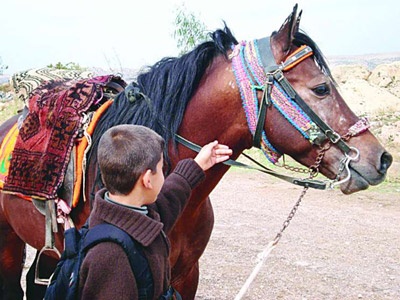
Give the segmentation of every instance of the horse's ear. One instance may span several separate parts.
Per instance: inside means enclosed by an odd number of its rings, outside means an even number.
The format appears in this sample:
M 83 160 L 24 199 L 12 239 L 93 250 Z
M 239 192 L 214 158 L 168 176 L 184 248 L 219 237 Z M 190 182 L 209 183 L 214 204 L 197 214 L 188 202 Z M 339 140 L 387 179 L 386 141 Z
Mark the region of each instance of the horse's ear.
M 300 23 L 302 14 L 302 10 L 301 10 L 298 15 L 296 20 L 295 25 L 292 32 L 293 34 L 293 35 L 299 31 L 300 27 Z
M 293 9 L 292 13 L 288 17 L 282 25 L 278 32 L 274 32 L 271 37 L 271 44 L 275 50 L 278 50 L 280 54 L 280 59 L 283 59 L 290 52 L 295 33 L 298 32 L 302 12 L 301 10 L 297 17 L 297 3 Z M 275 54 L 275 58 L 279 58 L 276 56 Z

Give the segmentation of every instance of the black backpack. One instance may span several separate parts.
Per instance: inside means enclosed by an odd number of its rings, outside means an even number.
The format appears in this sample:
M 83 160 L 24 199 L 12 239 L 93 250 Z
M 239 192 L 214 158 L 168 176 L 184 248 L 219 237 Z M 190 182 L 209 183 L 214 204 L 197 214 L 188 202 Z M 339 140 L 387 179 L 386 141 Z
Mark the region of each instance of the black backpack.
M 124 231 L 113 225 L 105 223 L 96 226 L 88 230 L 88 221 L 84 226 L 79 230 L 72 228 L 65 231 L 65 248 L 54 272 L 44 298 L 46 300 L 62 300 L 66 299 L 68 300 L 77 299 L 78 294 L 79 276 L 79 269 L 88 250 L 99 243 L 104 242 L 114 242 L 118 244 L 125 250 L 135 277 L 139 293 L 139 300 L 153 299 L 153 280 L 147 260 L 142 252 L 140 245 L 135 241 Z

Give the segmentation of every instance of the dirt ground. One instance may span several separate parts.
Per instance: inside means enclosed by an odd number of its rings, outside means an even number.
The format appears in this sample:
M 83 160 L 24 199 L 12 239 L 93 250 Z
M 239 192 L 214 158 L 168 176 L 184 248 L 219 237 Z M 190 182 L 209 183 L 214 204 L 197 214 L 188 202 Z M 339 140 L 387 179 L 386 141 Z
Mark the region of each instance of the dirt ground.
M 350 195 L 344 195 L 339 191 L 325 191 L 309 190 L 289 226 L 284 233 L 277 247 L 273 250 L 243 298 L 245 299 L 400 299 L 400 186 L 390 188 L 376 187 Z M 210 242 L 200 261 L 201 279 L 196 299 L 234 299 L 258 262 L 257 256 L 277 234 L 303 189 L 263 174 L 235 169 L 228 172 L 211 195 L 215 213 L 215 226 Z
M 309 190 L 290 224 L 277 246 L 268 257 L 243 299 L 288 299 L 292 300 L 323 299 L 400 299 L 400 186 L 390 188 L 385 186 L 345 196 L 338 191 L 325 191 Z M 260 173 L 235 169 L 228 172 L 211 195 L 215 213 L 215 226 L 210 242 L 200 261 L 200 282 L 196 300 L 224 299 L 234 299 L 258 262 L 257 256 L 276 235 L 299 196 L 302 189 Z

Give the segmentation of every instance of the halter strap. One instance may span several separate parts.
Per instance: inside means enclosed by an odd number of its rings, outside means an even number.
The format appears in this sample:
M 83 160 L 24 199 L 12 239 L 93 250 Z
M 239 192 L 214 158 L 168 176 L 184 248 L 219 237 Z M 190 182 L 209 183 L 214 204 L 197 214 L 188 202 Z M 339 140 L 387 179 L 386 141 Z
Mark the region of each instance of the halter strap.
M 274 73 L 266 73 L 268 78 L 266 82 L 267 90 L 264 94 L 261 100 L 260 107 L 260 112 L 256 129 L 254 136 L 254 146 L 259 148 L 261 136 L 264 126 L 266 114 L 266 110 L 267 106 L 271 103 L 271 97 L 272 87 L 274 83 Z M 292 68 L 308 57 L 312 56 L 313 53 L 311 48 L 307 46 L 303 45 L 294 52 L 279 66 L 276 65 L 274 60 L 274 65 L 270 65 L 267 69 L 272 71 L 277 70 L 282 70 L 286 71 Z M 270 55 L 261 55 L 261 61 L 264 58 L 265 63 L 270 62 L 275 59 L 274 58 L 270 47 L 269 38 L 263 38 L 265 39 L 259 40 L 258 45 L 261 41 L 264 47 L 268 46 L 269 51 L 267 53 Z M 267 39 L 268 43 L 265 43 Z M 305 113 L 310 116 L 307 112 Z M 266 71 L 266 68 L 263 69 Z
M 262 39 L 248 42 L 242 42 L 235 46 L 231 55 L 233 68 L 236 80 L 240 90 L 242 101 L 250 131 L 253 136 L 253 146 L 260 148 L 272 163 L 276 163 L 281 155 L 272 145 L 268 140 L 264 130 L 267 107 L 273 105 L 285 118 L 294 127 L 307 139 L 314 141 L 318 136 L 322 135 L 318 127 L 300 107 L 287 93 L 278 83 L 274 77 L 272 72 L 284 67 L 294 66 L 298 60 L 304 59 L 304 57 L 312 54 L 311 49 L 304 47 L 290 57 L 286 64 L 276 65 L 266 67 L 272 71 L 266 74 L 265 67 L 260 63 L 262 61 L 271 63 L 274 59 L 270 48 L 269 39 Z M 261 90 L 263 94 L 259 102 L 257 94 Z M 269 48 L 267 55 L 262 52 Z
M 263 131 L 267 107 L 271 102 L 272 87 L 276 85 L 280 85 L 289 98 L 298 105 L 301 109 L 312 121 L 318 127 L 317 132 L 314 127 L 309 138 L 312 143 L 320 143 L 319 137 L 321 133 L 334 144 L 338 146 L 345 154 L 349 154 L 352 150 L 337 132 L 336 132 L 317 115 L 297 93 L 282 72 L 289 70 L 307 58 L 313 55 L 312 49 L 308 46 L 304 45 L 300 47 L 294 52 L 283 62 L 279 65 L 276 64 L 271 48 L 270 42 L 270 38 L 267 37 L 259 40 L 256 40 L 254 44 L 258 47 L 260 53 L 259 58 L 266 77 L 265 83 L 263 85 L 263 96 L 261 100 L 256 128 L 254 134 L 253 145 L 260 148 L 260 142 Z
M 313 55 L 313 51 L 312 50 L 309 46 L 303 45 L 294 52 L 281 64 L 281 68 L 284 72 L 289 70 L 307 58 Z
M 266 53 L 266 55 L 261 55 L 260 58 L 262 65 L 263 67 L 264 65 L 264 70 L 268 73 L 275 70 L 280 67 L 276 64 L 276 62 L 271 50 L 270 39 L 270 37 L 267 37 L 257 40 L 257 42 L 260 53 Z

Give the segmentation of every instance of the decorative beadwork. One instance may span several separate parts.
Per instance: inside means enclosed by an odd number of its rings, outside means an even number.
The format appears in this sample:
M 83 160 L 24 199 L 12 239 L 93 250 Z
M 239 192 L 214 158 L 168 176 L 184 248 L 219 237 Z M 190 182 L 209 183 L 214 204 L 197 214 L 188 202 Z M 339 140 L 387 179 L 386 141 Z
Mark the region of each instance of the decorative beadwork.
M 348 132 L 350 136 L 354 136 L 359 134 L 369 129 L 370 125 L 369 121 L 367 117 L 361 117 L 354 125 L 350 127 Z
M 257 90 L 264 90 L 267 81 L 267 77 L 262 66 L 256 40 L 248 42 L 243 41 L 235 46 L 231 55 L 233 70 L 241 95 L 243 108 L 244 108 L 250 131 L 254 136 L 258 120 L 258 105 Z M 276 81 L 274 81 L 271 93 L 271 99 L 272 103 L 275 107 L 306 139 L 310 139 L 308 131 L 316 126 L 303 111 L 286 93 Z M 269 160 L 275 164 L 281 155 L 271 144 L 268 140 L 264 130 L 261 139 L 261 149 Z

